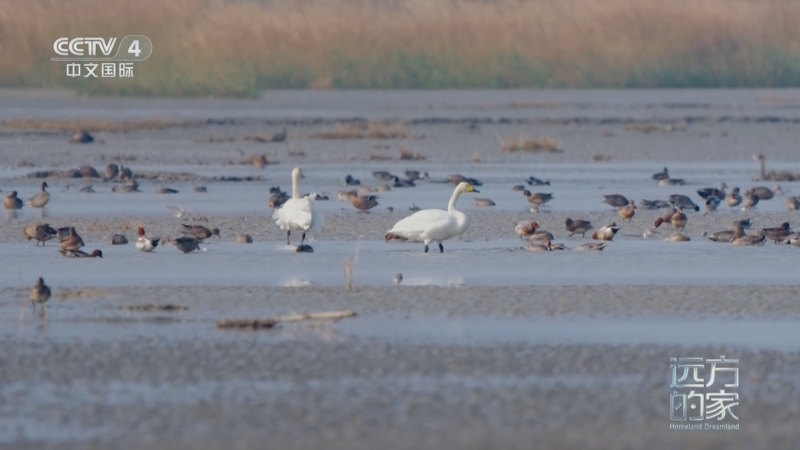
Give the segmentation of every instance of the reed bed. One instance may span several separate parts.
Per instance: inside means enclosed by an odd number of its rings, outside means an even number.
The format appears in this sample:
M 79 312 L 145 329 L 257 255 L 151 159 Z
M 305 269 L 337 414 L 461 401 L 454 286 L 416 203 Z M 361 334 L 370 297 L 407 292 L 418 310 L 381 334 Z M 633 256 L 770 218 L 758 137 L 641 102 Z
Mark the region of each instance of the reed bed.
M 0 58 L 7 63 L 0 66 L 0 86 L 28 87 L 67 86 L 85 93 L 184 96 L 222 95 L 251 97 L 266 88 L 483 88 L 536 87 L 777 87 L 800 86 L 800 2 L 789 0 L 457 0 L 176 0 L 104 1 L 100 7 L 95 0 L 56 2 L 49 0 L 0 0 Z M 146 62 L 136 63 L 133 79 L 67 79 L 63 63 L 51 62 L 53 41 L 58 37 L 99 36 L 120 38 L 127 34 L 145 34 L 154 42 L 154 54 Z

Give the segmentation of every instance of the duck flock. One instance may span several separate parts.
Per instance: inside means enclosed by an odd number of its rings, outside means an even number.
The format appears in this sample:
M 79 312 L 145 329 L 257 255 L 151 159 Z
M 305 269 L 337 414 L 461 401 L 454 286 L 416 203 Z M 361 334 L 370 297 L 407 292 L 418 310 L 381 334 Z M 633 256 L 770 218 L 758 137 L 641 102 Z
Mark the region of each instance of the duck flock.
M 782 193 L 779 185 L 769 188 L 762 186 L 751 187 L 742 194 L 738 186 L 727 192 L 728 186 L 724 182 L 718 187 L 710 187 L 697 190 L 700 206 L 687 195 L 674 194 L 663 200 L 642 200 L 638 203 L 620 194 L 605 195 L 602 201 L 615 209 L 623 223 L 631 221 L 639 209 L 654 210 L 664 209 L 664 213 L 656 218 L 651 229 L 645 230 L 644 237 L 652 236 L 661 225 L 670 226 L 675 230 L 665 238 L 673 242 L 686 242 L 692 240 L 683 232 L 689 220 L 686 211 L 699 212 L 703 204 L 704 215 L 714 211 L 723 204 L 732 209 L 752 210 L 759 202 L 769 200 Z M 431 244 L 437 244 L 439 251 L 444 252 L 443 242 L 467 232 L 470 222 L 469 217 L 455 207 L 459 198 L 464 193 L 478 193 L 479 180 L 455 174 L 444 180 L 456 186 L 445 209 L 420 209 L 415 206 L 408 208 L 414 213 L 399 221 L 384 234 L 385 241 L 416 242 L 423 244 L 423 251 L 427 253 Z M 269 206 L 274 209 L 272 217 L 277 227 L 286 232 L 286 244 L 291 245 L 292 231 L 301 236 L 295 251 L 302 253 L 313 253 L 313 248 L 305 243 L 308 234 L 320 231 L 323 224 L 323 217 L 315 208 L 315 202 L 329 197 L 316 194 L 300 194 L 299 185 L 304 176 L 300 167 L 291 172 L 292 190 L 290 195 L 277 188 L 270 188 Z M 800 233 L 795 233 L 787 221 L 775 227 L 763 228 L 748 234 L 751 224 L 750 219 L 732 221 L 729 229 L 711 233 L 703 232 L 703 238 L 736 246 L 762 245 L 767 241 L 800 246 Z M 416 181 L 430 179 L 426 172 L 406 171 L 404 180 L 388 172 L 377 171 L 372 176 L 387 183 L 370 189 L 348 174 L 345 180 L 347 186 L 358 186 L 359 190 L 339 191 L 336 196 L 363 214 L 378 205 L 378 196 L 371 193 L 399 187 L 414 187 Z M 102 250 L 97 249 L 87 253 L 83 250 L 84 242 L 74 226 L 55 228 L 46 223 L 31 223 L 24 228 L 24 237 L 44 246 L 46 242 L 57 238 L 60 253 L 67 258 L 103 258 Z M 221 238 L 219 229 L 196 224 L 182 224 L 181 238 L 149 237 L 140 225 L 134 247 L 142 252 L 151 252 L 160 246 L 171 245 L 184 254 L 198 250 L 202 241 L 214 237 Z M 621 229 L 616 222 L 596 228 L 590 221 L 568 217 L 565 221 L 565 228 L 570 237 L 579 234 L 584 238 L 588 233 L 593 241 L 574 246 L 575 251 L 602 251 Z M 542 229 L 537 220 L 520 222 L 514 228 L 519 237 L 529 242 L 525 249 L 532 252 L 568 250 L 564 243 L 554 243 L 554 234 Z M 525 180 L 527 185 L 512 186 L 512 191 L 521 191 L 535 213 L 555 198 L 552 193 L 529 191 L 535 187 L 550 186 L 550 181 L 530 177 Z M 125 184 L 113 187 L 114 192 L 133 192 L 139 188 L 131 176 L 110 165 L 102 178 L 116 179 L 123 172 Z M 33 306 L 47 302 L 50 292 L 40 277 L 29 293 Z M 50 200 L 47 183 L 43 182 L 39 193 L 28 199 L 28 206 L 43 209 Z M 661 186 L 684 185 L 683 179 L 671 178 L 667 167 L 651 177 Z M 14 190 L 4 198 L 4 208 L 11 210 L 20 209 L 25 205 Z M 128 244 L 125 235 L 115 234 L 109 238 L 109 245 Z M 800 205 L 800 197 L 786 197 L 786 207 L 796 211 Z M 488 199 L 475 199 L 476 206 L 493 206 L 494 202 Z M 252 243 L 252 238 L 248 234 L 236 237 L 237 243 Z M 181 208 L 176 217 L 181 217 L 185 211 Z

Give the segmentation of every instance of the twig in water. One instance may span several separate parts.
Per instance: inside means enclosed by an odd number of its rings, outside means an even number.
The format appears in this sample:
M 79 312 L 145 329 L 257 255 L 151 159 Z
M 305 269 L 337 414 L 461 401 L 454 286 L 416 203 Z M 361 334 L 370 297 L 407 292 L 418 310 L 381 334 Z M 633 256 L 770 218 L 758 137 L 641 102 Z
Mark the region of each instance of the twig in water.
M 218 329 L 252 329 L 271 328 L 280 323 L 289 322 L 296 322 L 308 320 L 332 320 L 337 321 L 344 318 L 355 317 L 357 314 L 353 311 L 334 311 L 330 312 L 308 313 L 283 316 L 278 316 L 273 318 L 253 319 L 227 319 L 219 320 L 215 323 Z

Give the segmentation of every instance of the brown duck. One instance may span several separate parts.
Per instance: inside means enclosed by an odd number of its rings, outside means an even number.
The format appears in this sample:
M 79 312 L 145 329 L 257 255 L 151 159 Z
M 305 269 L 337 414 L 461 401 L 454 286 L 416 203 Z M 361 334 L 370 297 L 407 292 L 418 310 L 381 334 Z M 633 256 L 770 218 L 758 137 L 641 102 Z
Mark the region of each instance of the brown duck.
M 62 250 L 72 251 L 76 251 L 80 249 L 84 245 L 84 241 L 82 239 L 77 233 L 74 227 L 69 227 L 68 234 L 64 239 L 60 241 L 60 246 Z
M 4 201 L 3 202 L 5 209 L 15 210 L 16 209 L 21 209 L 23 206 L 23 201 L 17 197 L 17 191 L 12 191 L 9 195 L 4 197 Z
M 46 241 L 53 239 L 57 236 L 57 230 L 49 226 L 49 224 L 30 224 L 25 227 L 24 232 L 25 239 L 28 240 L 37 239 L 37 247 L 40 242 L 43 246 Z
M 353 207 L 364 213 L 368 213 L 368 210 L 378 206 L 378 201 L 376 200 L 380 197 L 373 195 L 352 195 L 349 197 L 349 201 Z
M 58 251 L 65 257 L 68 258 L 89 258 L 98 257 L 102 258 L 103 256 L 102 251 L 98 249 L 94 250 L 91 254 L 84 252 L 80 250 L 66 250 L 62 249 Z
M 625 221 L 631 221 L 635 214 L 637 208 L 633 199 L 630 199 L 627 205 L 619 208 L 618 213 L 621 218 Z
M 590 221 L 582 220 L 574 220 L 568 217 L 565 222 L 567 231 L 569 231 L 571 236 L 578 233 L 582 234 L 582 237 L 585 237 L 585 233 L 589 231 L 593 228 Z
M 190 235 L 201 241 L 215 235 L 219 238 L 221 238 L 219 228 L 214 228 L 210 230 L 202 225 L 191 225 L 181 224 L 185 229 L 181 232 L 186 235 Z

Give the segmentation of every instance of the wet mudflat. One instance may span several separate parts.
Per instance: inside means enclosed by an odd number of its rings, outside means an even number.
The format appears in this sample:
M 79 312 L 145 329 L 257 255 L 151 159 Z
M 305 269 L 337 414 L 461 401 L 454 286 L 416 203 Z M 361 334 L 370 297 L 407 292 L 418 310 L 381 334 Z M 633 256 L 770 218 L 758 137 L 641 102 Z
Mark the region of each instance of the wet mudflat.
M 23 209 L 0 218 L 0 445 L 15 448 L 139 448 L 145 444 L 173 448 L 263 447 L 402 448 L 569 448 L 791 448 L 797 440 L 798 371 L 796 246 L 768 244 L 762 247 L 736 248 L 703 240 L 701 232 L 727 229 L 733 219 L 752 218 L 755 229 L 787 222 L 800 229 L 795 211 L 785 210 L 785 197 L 800 194 L 796 183 L 780 182 L 783 193 L 749 211 L 689 212 L 688 243 L 665 242 L 669 227 L 649 238 L 642 235 L 661 212 L 640 210 L 631 223 L 623 223 L 601 195 L 619 193 L 639 201 L 683 193 L 702 206 L 695 190 L 724 183 L 743 188 L 776 183 L 761 180 L 752 153 L 766 153 L 770 169 L 799 171 L 800 91 L 425 92 L 411 94 L 302 92 L 268 93 L 263 100 L 79 99 L 62 93 L 0 92 L 14 107 L 0 109 L 1 119 L 137 121 L 170 118 L 187 123 L 162 128 L 97 132 L 102 144 L 66 145 L 67 132 L 0 130 L 0 191 L 18 190 L 24 199 L 37 193 L 40 180 L 26 177 L 29 172 L 118 162 L 142 173 L 162 174 L 139 179 L 141 193 L 112 194 L 113 182 L 50 178 L 52 200 L 45 210 Z M 669 357 L 722 355 L 741 360 L 741 430 L 734 432 L 669 432 Z M 444 208 L 453 187 L 440 181 L 453 172 L 483 180 L 478 197 L 492 198 L 496 207 L 478 207 L 465 194 L 458 206 L 473 219 L 468 233 L 445 244 L 445 253 L 422 253 L 421 244 L 384 244 L 382 234 L 413 207 Z M 289 187 L 289 171 L 296 165 L 303 167 L 302 192 L 328 193 L 332 200 L 317 202 L 327 226 L 310 240 L 314 254 L 296 254 L 269 217 L 269 186 Z M 604 252 L 529 253 L 512 228 L 519 220 L 536 220 L 570 248 L 590 240 L 564 232 L 565 217 L 588 219 L 598 226 L 616 221 L 623 229 Z M 132 239 L 139 223 L 153 236 L 175 236 L 188 217 L 176 218 L 167 206 L 180 206 L 223 233 L 188 256 L 166 246 L 151 254 L 138 253 L 132 245 L 109 246 L 105 238 L 118 231 Z M 378 192 L 380 205 L 366 215 L 335 199 L 348 173 L 372 187 L 380 184 L 370 173 L 384 169 L 402 176 L 406 168 L 427 171 L 431 177 L 414 187 Z M 43 248 L 22 240 L 22 228 L 33 220 L 78 227 L 89 249 L 102 249 L 104 259 L 62 259 L 52 241 Z M 359 316 L 337 322 L 302 322 L 259 331 L 218 330 L 216 320 L 335 310 L 355 310 Z M 400 121 L 406 138 L 321 140 L 312 136 L 354 119 Z M 564 152 L 527 154 L 501 152 L 499 142 L 522 135 L 558 139 Z M 529 190 L 554 193 L 554 200 L 536 213 L 513 187 L 532 175 L 552 182 Z M 31 312 L 26 290 L 40 274 L 54 289 L 46 320 Z M 661 188 L 649 178 L 666 164 L 686 185 Z M 288 123 L 289 143 L 254 143 L 244 137 L 277 131 Z M 276 163 L 262 168 L 237 163 L 254 152 Z M 233 244 L 239 233 L 252 234 L 255 244 Z M 254 176 L 258 181 L 220 182 L 210 179 Z M 399 160 L 403 147 L 426 159 Z M 352 292 L 345 291 L 345 258 L 350 266 Z M 159 187 L 175 187 L 179 194 L 154 195 Z M 96 194 L 77 192 L 91 182 Z M 394 287 L 394 274 L 403 273 L 403 283 Z M 208 193 L 191 192 L 202 184 Z

